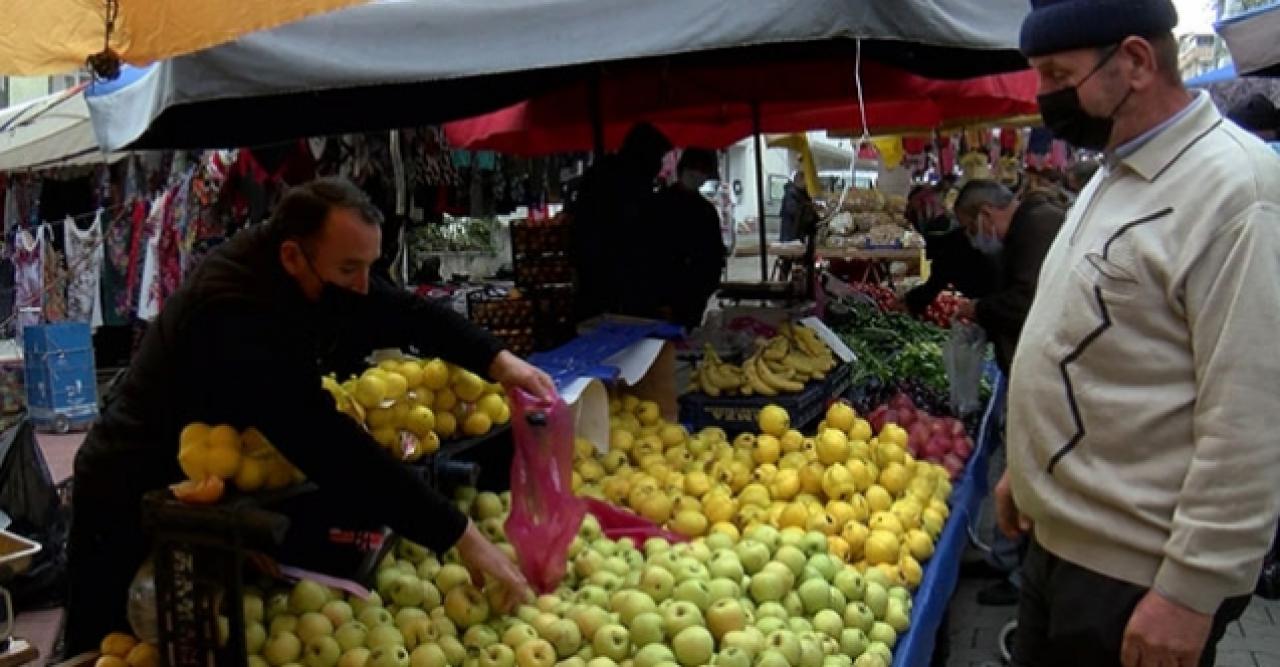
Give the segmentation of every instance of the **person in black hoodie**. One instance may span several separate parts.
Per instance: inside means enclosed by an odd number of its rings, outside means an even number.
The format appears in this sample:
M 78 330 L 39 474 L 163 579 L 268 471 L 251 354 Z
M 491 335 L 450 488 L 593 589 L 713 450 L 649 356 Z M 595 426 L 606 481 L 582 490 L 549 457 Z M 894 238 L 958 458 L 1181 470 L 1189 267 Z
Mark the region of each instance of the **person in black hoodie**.
M 140 514 L 140 499 L 147 492 L 183 479 L 177 460 L 180 430 L 190 422 L 225 423 L 241 430 L 254 426 L 326 496 L 362 524 L 384 525 L 440 554 L 454 545 L 467 568 L 505 585 L 509 605 L 530 595 L 519 569 L 452 504 L 406 466 L 389 457 L 357 422 L 338 411 L 319 381 L 325 372 L 355 373 L 372 350 L 396 347 L 446 359 L 503 384 L 549 398 L 556 392 L 548 376 L 505 350 L 495 338 L 445 307 L 431 304 L 369 274 L 380 253 L 380 215 L 361 191 L 343 179 L 321 179 L 289 191 L 267 223 L 244 230 L 204 260 L 166 304 L 147 332 L 134 361 L 75 457 L 72 529 L 69 541 L 70 599 L 66 642 L 71 654 L 92 649 L 108 631 L 127 630 L 126 601 L 130 581 L 147 554 Z
M 940 292 L 952 287 L 970 298 L 983 297 L 995 289 L 997 276 L 992 261 L 973 247 L 963 229 L 957 225 L 945 209 L 940 191 L 930 186 L 917 186 L 909 195 L 906 216 L 913 226 L 926 240 L 926 256 L 930 261 L 930 275 L 926 282 L 909 291 L 903 298 L 908 311 L 917 316 L 924 312 Z

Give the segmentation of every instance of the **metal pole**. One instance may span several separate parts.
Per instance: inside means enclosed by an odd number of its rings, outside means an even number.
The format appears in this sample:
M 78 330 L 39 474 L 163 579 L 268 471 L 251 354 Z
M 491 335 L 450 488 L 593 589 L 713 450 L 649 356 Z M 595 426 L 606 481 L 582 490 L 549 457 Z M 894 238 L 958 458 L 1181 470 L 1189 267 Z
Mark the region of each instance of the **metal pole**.
M 757 198 L 760 253 L 761 283 L 769 280 L 766 220 L 763 161 L 763 144 L 761 132 L 761 118 L 759 102 L 754 100 L 751 105 L 755 155 L 756 187 Z
M 593 163 L 597 162 L 605 156 L 606 148 L 603 114 L 603 106 L 600 71 L 596 69 L 593 76 L 588 80 L 588 91 L 590 99 L 590 118 L 592 125 L 593 148 L 594 150 Z

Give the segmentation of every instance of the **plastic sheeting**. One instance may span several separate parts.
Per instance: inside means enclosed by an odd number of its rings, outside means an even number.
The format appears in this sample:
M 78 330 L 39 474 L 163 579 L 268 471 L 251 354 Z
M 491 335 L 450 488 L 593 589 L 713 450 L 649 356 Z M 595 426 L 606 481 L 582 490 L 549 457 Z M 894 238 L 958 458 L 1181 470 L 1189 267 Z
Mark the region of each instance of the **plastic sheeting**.
M 1280 76 L 1280 40 L 1276 39 L 1280 32 L 1280 2 L 1276 2 L 1219 22 L 1215 27 L 1226 42 L 1238 73 L 1272 76 Z
M 99 163 L 114 160 L 120 154 L 106 154 L 100 150 L 91 122 L 88 107 L 80 90 L 74 89 L 0 111 L 0 171 L 12 171 L 24 169 Z
M 317 13 L 356 4 L 365 0 L 272 0 L 268 2 L 181 2 L 174 0 L 127 0 L 120 3 L 110 46 L 127 63 L 143 64 L 217 45 L 248 33 L 273 27 Z M 83 66 L 88 56 L 102 51 L 106 43 L 104 3 L 81 0 L 0 0 L 0 14 L 6 18 L 0 24 L 0 72 L 11 75 L 61 74 Z
M 933 75 L 964 77 L 1026 67 L 1016 48 L 1019 25 L 1029 6 L 1022 0 L 807 0 L 802 5 L 790 0 L 648 0 L 404 0 L 372 3 L 308 19 L 165 62 L 133 85 L 107 94 L 91 91 L 89 100 L 100 142 L 110 150 L 128 146 L 161 148 L 226 146 L 303 135 L 317 135 L 446 121 L 485 113 L 587 76 L 583 65 L 672 57 L 680 61 L 780 62 L 797 54 L 839 56 L 851 63 L 854 39 L 865 39 L 864 56 Z

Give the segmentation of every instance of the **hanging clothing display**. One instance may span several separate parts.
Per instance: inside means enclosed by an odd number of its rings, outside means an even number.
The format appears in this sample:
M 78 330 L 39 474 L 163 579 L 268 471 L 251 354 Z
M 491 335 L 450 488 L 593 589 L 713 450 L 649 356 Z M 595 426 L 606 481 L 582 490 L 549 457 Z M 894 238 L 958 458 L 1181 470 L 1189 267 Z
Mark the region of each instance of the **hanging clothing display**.
M 136 316 L 139 320 L 150 321 L 159 313 L 161 300 L 160 274 L 161 264 L 159 249 L 165 218 L 172 205 L 174 190 L 171 189 L 159 197 L 153 204 L 141 233 L 133 242 L 136 249 L 141 241 L 142 262 L 138 290 Z
M 21 229 L 17 232 L 14 246 L 13 259 L 15 270 L 15 288 L 16 292 L 15 305 L 15 332 L 20 340 L 25 327 L 37 325 L 42 322 L 42 313 L 44 302 L 44 247 L 43 238 L 38 230 L 34 233 L 26 229 Z
M 45 322 L 58 322 L 66 319 L 67 307 L 66 300 L 67 272 L 62 252 L 55 249 L 53 239 L 53 226 L 46 223 L 39 226 L 39 232 L 42 236 L 42 248 L 43 254 L 42 267 L 45 290 L 43 308 Z
M 67 287 L 67 320 L 87 322 L 94 330 L 103 324 L 100 283 L 104 259 L 104 248 L 102 230 L 102 210 L 99 208 L 90 227 L 82 232 L 70 216 L 64 220 L 64 234 L 69 280 Z

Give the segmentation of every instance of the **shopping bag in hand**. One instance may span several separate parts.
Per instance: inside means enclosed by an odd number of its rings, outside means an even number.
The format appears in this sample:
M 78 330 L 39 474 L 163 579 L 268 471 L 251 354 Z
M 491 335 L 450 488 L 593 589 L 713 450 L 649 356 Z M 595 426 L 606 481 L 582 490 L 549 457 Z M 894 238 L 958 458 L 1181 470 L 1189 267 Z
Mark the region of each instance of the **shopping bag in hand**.
M 505 526 L 506 536 L 515 549 L 523 572 L 532 587 L 540 593 L 549 593 L 559 585 L 566 571 L 568 548 L 578 532 L 586 510 L 584 502 L 572 493 L 573 416 L 562 400 L 546 401 L 518 389 L 513 394 L 513 428 L 514 450 L 510 476 L 512 507 Z
M 976 324 L 959 320 L 953 320 L 949 339 L 943 355 L 950 387 L 950 397 L 953 410 L 958 416 L 966 416 L 981 408 L 980 388 L 986 357 L 986 339 L 984 330 Z

